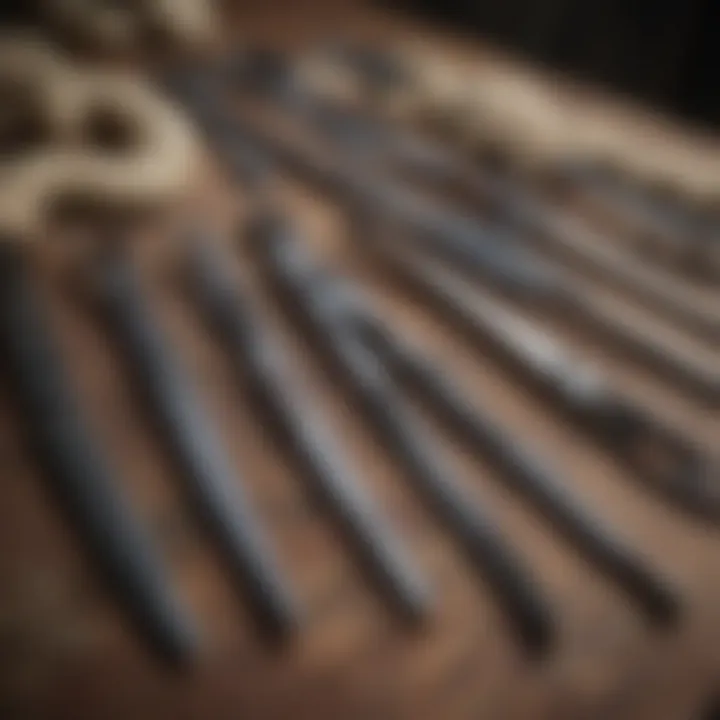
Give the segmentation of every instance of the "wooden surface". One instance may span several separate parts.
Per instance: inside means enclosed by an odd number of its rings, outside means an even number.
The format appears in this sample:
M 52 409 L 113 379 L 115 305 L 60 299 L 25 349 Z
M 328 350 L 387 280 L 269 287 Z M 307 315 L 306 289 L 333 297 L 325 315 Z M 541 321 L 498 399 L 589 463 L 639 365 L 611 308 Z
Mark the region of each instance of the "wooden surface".
M 276 306 L 249 260 L 235 247 L 236 271 L 248 282 L 271 327 L 281 335 L 294 368 L 332 420 L 363 476 L 437 589 L 437 607 L 429 626 L 412 632 L 392 614 L 336 532 L 331 517 L 253 413 L 220 349 L 209 337 L 177 279 L 181 258 L 169 228 L 154 228 L 133 249 L 156 314 L 202 397 L 275 544 L 283 567 L 306 611 L 302 632 L 286 647 L 270 648 L 257 636 L 242 597 L 235 593 L 186 496 L 112 340 L 88 300 L 73 243 L 52 242 L 38 260 L 37 280 L 83 405 L 138 514 L 151 529 L 178 589 L 198 618 L 203 631 L 204 655 L 196 667 L 180 675 L 158 665 L 128 627 L 122 611 L 104 588 L 54 505 L 26 444 L 7 386 L 0 397 L 0 718 L 464 718 L 682 720 L 694 718 L 720 682 L 719 532 L 667 505 L 488 358 L 384 278 L 363 254 L 350 251 L 341 214 L 305 188 L 288 183 L 283 195 L 303 225 L 310 245 L 332 266 L 363 283 L 394 323 L 447 367 L 475 400 L 556 465 L 566 482 L 681 592 L 686 607 L 679 629 L 665 633 L 650 629 L 614 586 L 589 565 L 536 513 L 503 487 L 503 479 L 461 447 L 436 423 L 432 426 L 478 501 L 488 506 L 518 551 L 534 568 L 560 620 L 557 652 L 542 662 L 530 660 L 514 642 L 501 607 L 400 472 Z M 587 355 L 601 362 L 619 385 L 717 448 L 720 428 L 717 414 L 702 408 L 635 367 L 582 330 L 547 321 Z M 398 21 L 329 9 L 310 17 L 298 10 L 248 14 L 242 30 L 297 39 L 343 26 L 366 32 L 398 27 Z M 197 201 L 184 215 L 202 214 L 229 243 L 228 224 L 239 203 L 211 170 L 198 182 Z

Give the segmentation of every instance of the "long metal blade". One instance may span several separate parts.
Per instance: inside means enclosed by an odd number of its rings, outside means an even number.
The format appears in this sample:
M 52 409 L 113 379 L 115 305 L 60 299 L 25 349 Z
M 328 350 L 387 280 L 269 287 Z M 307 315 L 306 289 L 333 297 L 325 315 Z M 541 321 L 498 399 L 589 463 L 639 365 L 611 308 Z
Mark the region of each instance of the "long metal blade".
M 145 395 L 149 406 L 163 432 L 208 527 L 226 555 L 234 573 L 248 594 L 257 616 L 264 628 L 276 635 L 286 635 L 297 623 L 296 604 L 281 574 L 269 542 L 235 471 L 198 399 L 191 381 L 177 360 L 177 354 L 164 339 L 161 329 L 152 316 L 151 309 L 143 294 L 135 271 L 125 254 L 119 251 L 101 259 L 96 280 L 105 309 Z
M 563 533 L 593 562 L 618 582 L 628 594 L 651 619 L 663 623 L 672 622 L 678 615 L 679 600 L 665 581 L 649 570 L 636 554 L 617 539 L 604 523 L 580 503 L 560 480 L 558 472 L 528 448 L 527 444 L 515 438 L 483 409 L 467 399 L 467 394 L 445 373 L 376 317 L 365 315 L 360 324 L 362 331 L 396 371 L 416 389 L 473 451 L 488 457 L 497 464 L 512 485 L 534 504 L 553 524 L 554 528 Z
M 196 630 L 185 610 L 170 589 L 162 565 L 148 536 L 140 525 L 120 491 L 107 460 L 81 412 L 35 293 L 27 264 L 14 249 L 0 245 L 0 343 L 12 384 L 25 415 L 30 436 L 55 492 L 66 509 L 89 551 L 120 596 L 144 634 L 157 650 L 174 662 L 187 660 L 195 653 Z
M 538 388 L 555 399 L 560 405 L 650 484 L 693 513 L 715 519 L 720 513 L 720 492 L 717 463 L 689 438 L 668 427 L 645 410 L 614 392 L 597 369 L 573 356 L 558 338 L 539 330 L 515 313 L 486 297 L 481 297 L 451 273 L 419 257 L 378 247 L 378 253 L 397 273 L 467 334 L 490 346 Z
M 342 376 L 360 402 L 364 413 L 389 452 L 393 454 L 485 574 L 505 606 L 523 641 L 528 648 L 538 651 L 547 648 L 554 638 L 554 619 L 531 576 L 499 533 L 493 522 L 458 482 L 454 472 L 442 459 L 440 449 L 432 436 L 416 421 L 394 383 L 372 351 L 366 346 L 344 319 L 343 300 L 334 293 L 323 292 L 323 271 L 309 259 L 283 220 L 274 218 L 256 225 L 254 235 L 265 266 L 272 279 L 304 321 L 338 374 Z
M 208 321 L 218 333 L 240 374 L 248 380 L 256 403 L 274 428 L 285 441 L 301 468 L 313 481 L 382 586 L 403 613 L 411 619 L 420 619 L 427 614 L 431 602 L 429 586 L 398 537 L 356 475 L 326 420 L 310 398 L 303 395 L 272 336 L 262 328 L 248 300 L 235 288 L 222 257 L 205 243 L 195 242 L 192 246 L 188 265 L 195 294 Z

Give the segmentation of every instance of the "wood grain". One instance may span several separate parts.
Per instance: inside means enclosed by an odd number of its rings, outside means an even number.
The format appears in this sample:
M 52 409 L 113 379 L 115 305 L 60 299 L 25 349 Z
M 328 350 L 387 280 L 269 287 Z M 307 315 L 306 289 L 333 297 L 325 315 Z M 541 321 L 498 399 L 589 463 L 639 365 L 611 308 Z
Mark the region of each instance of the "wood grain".
M 191 307 L 177 276 L 181 258 L 172 228 L 197 211 L 222 230 L 246 208 L 212 170 L 198 185 L 197 201 L 132 248 L 158 315 L 195 382 L 277 547 L 282 566 L 306 609 L 305 627 L 287 648 L 269 648 L 255 632 L 243 599 L 234 590 L 202 530 L 107 331 L 86 297 L 71 244 L 49 242 L 37 268 L 37 280 L 83 404 L 140 517 L 151 529 L 177 586 L 199 619 L 204 634 L 205 654 L 196 668 L 177 675 L 158 665 L 130 630 L 121 611 L 98 580 L 78 542 L 52 504 L 45 480 L 30 455 L 8 387 L 0 395 L 0 712 L 2 718 L 414 718 L 688 720 L 717 688 L 720 672 L 720 585 L 718 532 L 668 506 L 492 361 L 387 280 L 369 260 L 350 246 L 341 214 L 306 189 L 288 182 L 283 196 L 305 229 L 309 245 L 333 267 L 365 285 L 391 322 L 449 368 L 471 397 L 554 462 L 573 489 L 681 591 L 687 609 L 678 630 L 661 634 L 645 625 L 616 589 L 503 484 L 503 478 L 473 457 L 418 407 L 478 500 L 488 506 L 524 559 L 534 567 L 559 616 L 560 636 L 556 654 L 534 663 L 514 643 L 502 609 L 401 473 L 361 421 L 348 398 L 315 360 L 300 334 L 281 313 L 247 255 L 234 246 L 235 271 L 246 278 L 270 325 L 282 338 L 289 359 L 331 420 L 372 490 L 438 590 L 437 609 L 428 627 L 412 633 L 393 615 L 340 538 L 330 516 L 254 414 L 227 361 Z M 312 13 L 301 5 L 279 12 L 249 5 L 240 19 L 243 35 L 297 43 L 344 26 L 369 36 L 427 31 L 353 5 L 314 3 Z M 720 428 L 717 414 L 701 408 L 570 326 L 547 322 L 572 344 L 601 362 L 623 386 L 717 448 Z

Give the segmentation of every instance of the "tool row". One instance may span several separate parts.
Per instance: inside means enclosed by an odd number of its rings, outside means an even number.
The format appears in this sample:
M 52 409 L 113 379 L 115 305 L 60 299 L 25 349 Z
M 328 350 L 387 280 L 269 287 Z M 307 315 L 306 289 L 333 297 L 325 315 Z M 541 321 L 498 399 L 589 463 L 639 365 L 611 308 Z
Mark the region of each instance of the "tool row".
M 498 59 L 478 62 L 430 42 L 415 41 L 384 44 L 337 38 L 308 47 L 296 59 L 296 75 L 325 96 L 368 105 L 405 123 L 428 127 L 462 147 L 465 154 L 486 156 L 542 178 L 552 175 L 561 180 L 568 171 L 581 189 L 597 191 L 608 200 L 615 193 L 614 210 L 626 213 L 649 232 L 667 235 L 662 223 L 669 222 L 692 241 L 709 242 L 704 257 L 713 261 L 713 269 L 691 262 L 687 269 L 717 279 L 717 249 L 718 231 L 717 181 L 720 158 L 717 142 L 686 127 L 682 131 L 657 113 L 650 113 L 592 96 L 519 63 Z
M 496 464 L 508 480 L 593 562 L 620 586 L 650 620 L 664 625 L 676 619 L 680 602 L 674 590 L 569 493 L 566 482 L 510 432 L 495 421 L 489 409 L 474 407 L 442 368 L 382 321 L 358 288 L 332 274 L 310 254 L 285 217 L 264 213 L 255 219 L 249 235 L 268 279 L 302 321 L 319 357 L 351 396 L 382 444 L 494 588 L 526 647 L 540 652 L 553 644 L 554 616 L 535 579 L 482 505 L 469 494 L 444 458 L 443 446 L 416 419 L 405 395 L 416 392 L 470 448 Z M 34 293 L 28 270 L 17 256 L 7 251 L 2 258 L 3 288 L 2 340 L 15 388 L 27 414 L 30 431 L 58 493 L 118 592 L 152 643 L 165 655 L 179 661 L 191 655 L 197 641 L 194 625 L 169 587 L 159 558 L 130 509 L 76 401 Z M 293 370 L 242 288 L 237 286 L 219 249 L 203 237 L 188 245 L 187 275 L 195 302 L 249 388 L 261 419 L 292 452 L 302 476 L 315 484 L 378 585 L 406 619 L 418 623 L 431 612 L 436 596 L 423 572 L 359 477 L 327 420 L 294 379 Z M 192 381 L 156 319 L 127 254 L 116 248 L 97 265 L 96 286 L 107 320 L 172 453 L 189 493 L 263 628 L 282 638 L 295 629 L 300 616 L 297 600 L 278 567 L 272 545 L 256 514 L 237 469 L 231 464 Z
M 275 181 L 289 173 L 318 187 L 345 211 L 357 252 L 363 252 L 435 312 L 504 363 L 655 490 L 701 518 L 718 518 L 717 465 L 701 446 L 622 394 L 600 370 L 577 356 L 559 338 L 522 315 L 526 304 L 546 312 L 573 313 L 665 378 L 706 399 L 718 398 L 718 374 L 653 337 L 637 336 L 585 294 L 583 285 L 520 239 L 508 236 L 507 217 L 522 226 L 545 217 L 543 204 L 495 185 L 484 193 L 503 220 L 487 222 L 411 185 L 382 165 L 404 137 L 382 122 L 317 100 L 299 89 L 274 55 L 238 57 L 218 69 L 184 68 L 165 77 L 165 86 L 187 108 L 217 154 L 258 208 L 243 236 L 266 281 L 304 331 L 316 355 L 406 477 L 490 583 L 524 646 L 539 653 L 552 647 L 557 621 L 533 571 L 524 565 L 504 533 L 450 465 L 441 442 L 416 417 L 409 404 L 416 396 L 443 420 L 448 430 L 488 461 L 626 594 L 649 620 L 666 626 L 676 620 L 682 603 L 675 590 L 569 492 L 570 482 L 495 417 L 491 407 L 475 407 L 467 393 L 436 361 L 385 320 L 359 284 L 337 274 L 311 252 L 296 222 L 274 195 Z M 8 241 L 0 247 L 0 343 L 33 440 L 60 497 L 139 626 L 158 650 L 175 661 L 192 657 L 198 641 L 195 625 L 167 583 L 160 558 L 128 505 L 75 397 L 37 296 L 27 254 Z M 183 248 L 189 295 L 249 389 L 261 420 L 292 453 L 300 474 L 317 486 L 364 564 L 403 617 L 418 623 L 431 612 L 436 596 L 419 564 L 369 491 L 317 403 L 308 397 L 248 294 L 227 270 L 231 261 L 212 238 L 195 235 Z M 289 635 L 300 623 L 301 612 L 237 468 L 230 461 L 191 378 L 155 317 L 132 262 L 120 243 L 112 243 L 95 264 L 96 292 L 110 327 L 202 517 L 263 628 L 279 638 Z M 668 308 L 701 335 L 716 339 L 717 317 L 649 295 L 649 303 Z M 278 133 L 232 108 L 237 95 L 289 119 L 297 132 Z M 399 157 L 449 175 L 464 166 L 415 144 Z M 478 295 L 473 285 L 479 278 L 491 294 Z M 381 148 L 376 159 L 356 145 Z

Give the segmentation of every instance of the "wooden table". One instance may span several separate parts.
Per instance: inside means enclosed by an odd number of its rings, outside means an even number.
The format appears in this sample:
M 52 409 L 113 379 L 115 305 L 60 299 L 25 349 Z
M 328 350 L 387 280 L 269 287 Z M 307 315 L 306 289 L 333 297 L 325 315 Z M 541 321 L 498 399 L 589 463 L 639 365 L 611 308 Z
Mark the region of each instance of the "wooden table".
M 249 260 L 236 249 L 236 270 L 249 281 L 272 326 L 278 329 L 296 368 L 333 421 L 364 476 L 437 589 L 437 609 L 428 627 L 417 633 L 405 628 L 385 605 L 337 534 L 331 518 L 256 419 L 220 349 L 209 337 L 175 277 L 180 258 L 170 232 L 155 228 L 134 249 L 157 314 L 196 384 L 277 547 L 283 566 L 307 612 L 302 632 L 285 648 L 270 648 L 257 636 L 243 600 L 230 586 L 222 564 L 202 530 L 115 346 L 71 274 L 72 244 L 49 243 L 39 262 L 38 281 L 82 402 L 140 517 L 150 527 L 178 589 L 202 623 L 205 657 L 189 672 L 175 674 L 148 656 L 55 507 L 25 441 L 7 386 L 0 395 L 0 714 L 4 718 L 429 718 L 686 720 L 703 707 L 720 680 L 720 582 L 717 531 L 667 505 L 521 385 L 491 358 L 480 357 L 468 342 L 384 278 L 367 258 L 350 250 L 341 213 L 305 188 L 289 182 L 284 195 L 305 229 L 309 242 L 331 265 L 364 283 L 395 324 L 446 365 L 481 405 L 556 464 L 572 488 L 681 591 L 687 608 L 678 630 L 655 632 L 627 605 L 621 593 L 590 566 L 538 515 L 503 486 L 503 478 L 476 460 L 435 423 L 434 427 L 474 495 L 489 507 L 507 535 L 536 572 L 559 617 L 558 651 L 542 662 L 530 660 L 514 642 L 502 609 L 389 457 L 277 307 Z M 245 9 L 239 23 L 243 35 L 298 41 L 336 29 L 377 36 L 409 31 L 407 22 L 342 3 L 327 6 Z M 717 447 L 719 417 L 658 382 L 579 330 L 547 321 L 587 355 L 601 361 L 620 386 Z M 224 233 L 237 204 L 212 168 L 198 182 L 197 209 Z

